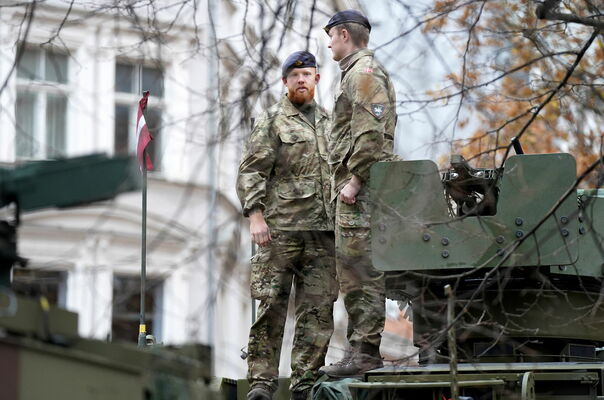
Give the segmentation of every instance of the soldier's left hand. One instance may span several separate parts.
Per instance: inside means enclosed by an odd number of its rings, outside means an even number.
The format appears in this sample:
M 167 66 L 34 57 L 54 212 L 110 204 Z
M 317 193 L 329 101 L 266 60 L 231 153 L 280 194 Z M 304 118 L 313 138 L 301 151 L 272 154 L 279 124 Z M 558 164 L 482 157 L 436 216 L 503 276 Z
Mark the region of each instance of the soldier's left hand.
M 356 201 L 356 196 L 360 190 L 360 186 L 352 182 L 348 182 L 342 189 L 340 192 L 340 200 L 347 204 L 354 204 Z

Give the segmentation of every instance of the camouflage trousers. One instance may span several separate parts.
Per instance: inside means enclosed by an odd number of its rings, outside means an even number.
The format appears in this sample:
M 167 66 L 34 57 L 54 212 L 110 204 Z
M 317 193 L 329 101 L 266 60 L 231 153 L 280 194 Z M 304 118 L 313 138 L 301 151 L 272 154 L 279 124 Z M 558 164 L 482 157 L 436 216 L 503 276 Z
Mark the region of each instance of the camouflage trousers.
M 347 336 L 353 350 L 379 357 L 379 347 L 385 320 L 385 291 L 384 274 L 373 267 L 371 257 L 371 243 L 369 198 L 362 190 L 356 198 L 355 204 L 350 205 L 342 202 L 338 197 L 336 207 L 335 236 L 336 250 L 336 266 L 339 284 L 348 316 L 348 325 Z
M 295 330 L 291 361 L 292 372 L 290 389 L 295 390 L 303 390 L 312 386 L 318 376 L 318 370 L 323 364 L 333 330 L 333 304 L 336 300 L 338 291 L 335 268 L 334 245 L 334 235 L 332 231 L 271 231 L 272 240 L 269 246 L 261 248 L 252 259 L 251 294 L 254 299 L 260 300 L 256 322 L 251 326 L 248 347 L 248 379 L 251 385 L 263 383 L 276 390 L 277 386 L 278 369 L 288 305 L 292 284 L 295 289 Z

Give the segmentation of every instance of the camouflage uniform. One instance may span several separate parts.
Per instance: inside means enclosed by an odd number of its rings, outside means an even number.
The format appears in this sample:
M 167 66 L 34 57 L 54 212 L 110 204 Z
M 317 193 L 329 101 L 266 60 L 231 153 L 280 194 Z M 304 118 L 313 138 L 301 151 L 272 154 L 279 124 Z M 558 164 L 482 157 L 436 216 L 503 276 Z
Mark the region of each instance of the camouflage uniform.
M 295 287 L 295 305 L 296 325 L 292 356 L 291 389 L 301 391 L 312 386 L 324 361 L 333 328 L 333 305 L 338 293 L 335 269 L 333 213 L 329 208 L 330 176 L 327 161 L 327 138 L 330 122 L 327 112 L 315 103 L 315 127 L 286 97 L 270 108 L 260 119 L 252 132 L 243 155 L 237 182 L 237 192 L 242 203 L 244 215 L 248 216 L 254 209 L 262 209 L 273 239 L 267 247 L 261 247 L 252 260 L 251 292 L 254 299 L 260 300 L 257 319 L 250 329 L 248 365 L 248 377 L 251 385 L 260 383 L 275 389 L 282 340 L 292 282 Z
M 379 346 L 384 325 L 385 312 L 384 275 L 373 268 L 371 259 L 370 215 L 368 194 L 369 182 L 369 169 L 375 162 L 395 159 L 393 145 L 396 116 L 394 88 L 384 67 L 376 61 L 372 51 L 364 48 L 349 55 L 340 61 L 342 76 L 340 88 L 336 96 L 333 114 L 329 163 L 332 168 L 332 200 L 337 199 L 335 227 L 336 245 L 336 265 L 340 287 L 348 314 L 348 338 L 355 351 L 379 357 Z M 349 205 L 339 199 L 339 192 L 351 178 L 352 174 L 357 175 L 363 182 L 361 190 L 357 195 L 355 204 Z

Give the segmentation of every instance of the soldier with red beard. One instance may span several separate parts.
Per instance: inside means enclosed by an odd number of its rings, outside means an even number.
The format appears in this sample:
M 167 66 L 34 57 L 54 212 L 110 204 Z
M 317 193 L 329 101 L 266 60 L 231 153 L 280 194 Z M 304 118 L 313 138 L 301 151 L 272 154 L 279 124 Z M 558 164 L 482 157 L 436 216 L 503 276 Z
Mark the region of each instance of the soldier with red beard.
M 288 93 L 260 117 L 249 138 L 244 150 L 237 180 L 237 192 L 242 204 L 244 216 L 249 217 L 252 240 L 261 247 L 251 262 L 251 294 L 254 299 L 260 300 L 257 319 L 250 329 L 248 349 L 248 379 L 251 385 L 247 400 L 270 400 L 277 387 L 278 368 L 287 309 L 292 283 L 295 288 L 295 311 L 296 323 L 292 354 L 291 392 L 293 400 L 306 400 L 323 364 L 333 329 L 333 302 L 337 299 L 338 287 L 336 282 L 333 215 L 330 206 L 330 172 L 327 162 L 330 119 L 326 111 L 314 101 L 315 86 L 320 79 L 315 58 L 310 52 L 300 51 L 289 55 L 282 67 L 282 80 Z

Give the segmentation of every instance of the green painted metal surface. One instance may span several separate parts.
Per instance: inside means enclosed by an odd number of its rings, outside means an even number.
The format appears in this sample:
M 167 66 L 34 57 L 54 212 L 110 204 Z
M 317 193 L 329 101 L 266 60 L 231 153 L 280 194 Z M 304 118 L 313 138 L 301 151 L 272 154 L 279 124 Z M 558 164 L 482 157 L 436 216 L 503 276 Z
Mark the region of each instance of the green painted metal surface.
M 575 264 L 551 267 L 551 273 L 558 274 L 575 275 L 598 277 L 604 276 L 604 190 L 600 189 L 582 189 L 577 191 L 580 206 L 579 217 L 579 234 L 577 240 L 577 244 L 579 252 L 579 257 Z
M 14 301 L 6 288 L 0 292 L 0 337 L 0 388 L 5 388 L 3 400 L 35 400 L 44 398 L 69 400 L 82 399 L 208 400 L 217 399 L 218 392 L 209 385 L 212 375 L 210 347 L 195 344 L 173 347 L 155 346 L 141 350 L 134 343 L 116 342 L 112 343 L 78 337 L 77 331 L 77 314 L 50 306 L 46 309 L 40 302 L 33 299 L 17 297 Z
M 209 377 L 199 372 L 205 370 L 202 365 L 211 361 L 182 356 L 177 359 L 167 350 L 158 348 L 146 351 L 137 349 L 135 345 L 113 344 L 83 339 L 59 345 L 40 341 L 33 338 L 11 337 L 0 339 L 0 356 L 4 357 L 12 352 L 17 355 L 11 363 L 0 362 L 0 368 L 13 369 L 17 371 L 15 378 L 16 394 L 6 400 L 35 400 L 44 398 L 61 399 L 146 399 L 161 400 L 166 399 L 195 400 L 218 399 L 216 391 L 208 385 Z M 11 378 L 0 373 L 0 383 L 4 388 L 4 379 Z
M 454 288 L 457 337 L 456 347 L 461 361 L 487 362 L 532 360 L 536 361 L 595 360 L 596 348 L 604 346 L 604 304 L 599 300 L 604 272 L 604 191 L 592 189 L 576 190 L 576 162 L 570 154 L 535 154 L 511 156 L 500 169 L 474 169 L 460 157 L 452 157 L 452 167 L 441 175 L 432 160 L 377 163 L 372 167 L 370 193 L 372 202 L 372 256 L 375 267 L 386 272 L 387 295 L 393 299 L 411 300 L 414 319 L 414 344 L 420 348 L 420 362 L 428 364 L 447 360 L 448 351 L 445 339 L 447 304 L 442 288 L 447 284 Z
M 464 340 L 458 346 L 465 349 L 465 357 L 478 357 L 473 348 L 473 343 L 480 342 L 495 346 L 497 337 L 504 344 L 509 337 L 541 339 L 549 339 L 557 341 L 576 341 L 580 343 L 597 343 L 604 340 L 604 304 L 595 305 L 594 294 L 581 290 L 565 291 L 549 289 L 510 288 L 500 291 L 495 287 L 482 293 L 478 300 L 469 304 L 461 301 L 456 304 L 455 311 L 456 315 L 460 314 L 464 306 L 467 306 L 458 324 L 459 334 Z M 429 335 L 436 337 L 448 326 L 445 319 L 438 317 L 446 311 L 446 301 L 437 297 L 431 298 L 425 297 L 414 307 L 414 334 L 417 343 Z M 535 346 L 530 343 L 515 344 L 516 356 L 506 358 L 512 362 L 522 354 L 525 359 L 552 361 L 561 359 L 560 349 Z M 487 353 L 479 357 L 482 362 L 500 361 L 505 356 L 494 356 Z M 591 312 L 579 312 L 587 309 Z
M 597 400 L 601 391 L 604 363 L 483 363 L 481 364 L 459 364 L 456 378 L 459 383 L 461 394 L 472 398 L 510 400 L 532 399 L 541 400 Z M 409 399 L 413 398 L 436 399 L 449 398 L 452 378 L 448 364 L 437 364 L 423 367 L 403 367 L 391 366 L 368 372 L 364 383 L 350 384 L 355 399 Z
M 0 314 L 0 327 L 14 333 L 24 335 L 33 335 L 40 338 L 46 338 L 50 333 L 67 337 L 77 337 L 78 318 L 77 314 L 69 311 L 51 306 L 47 312 L 44 312 L 39 300 L 34 298 L 29 298 L 16 296 L 8 290 L 2 290 L 0 293 L 0 310 L 5 311 Z
M 76 158 L 31 162 L 12 169 L 0 169 L 0 207 L 17 199 L 21 211 L 29 211 L 52 207 L 68 207 L 111 198 L 122 192 L 140 189 L 140 173 L 134 159 L 129 157 L 120 157 L 110 158 L 102 154 L 95 154 Z
M 84 354 L 79 357 L 73 355 L 67 356 L 66 352 L 57 352 L 45 351 L 44 346 L 20 346 L 19 375 L 19 400 L 29 400 L 49 398 L 64 399 L 84 398 L 106 400 L 121 398 L 142 399 L 141 387 L 143 382 L 136 370 L 125 371 L 117 365 L 94 363 L 87 359 Z
M 379 163 L 372 167 L 371 180 L 373 251 L 374 267 L 384 271 L 427 270 L 505 266 L 571 265 L 578 261 L 578 242 L 577 197 L 570 195 L 551 216 L 546 217 L 561 197 L 575 183 L 575 162 L 573 157 L 567 154 L 511 156 L 504 165 L 504 173 L 499 183 L 500 194 L 495 216 L 469 216 L 461 218 L 450 217 L 437 165 L 428 160 Z M 527 237 L 543 219 L 542 225 L 531 236 Z M 509 257 L 504 262 L 502 255 L 508 253 Z

